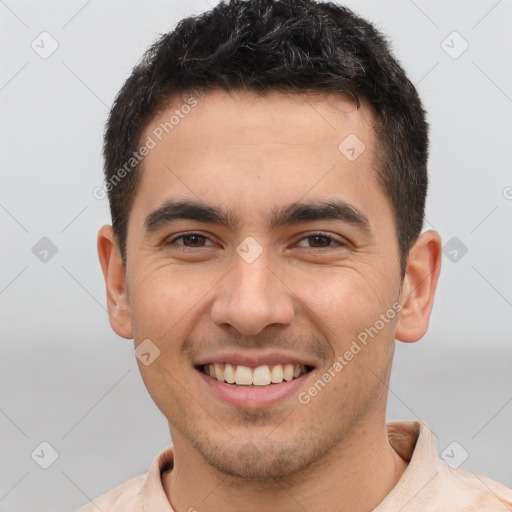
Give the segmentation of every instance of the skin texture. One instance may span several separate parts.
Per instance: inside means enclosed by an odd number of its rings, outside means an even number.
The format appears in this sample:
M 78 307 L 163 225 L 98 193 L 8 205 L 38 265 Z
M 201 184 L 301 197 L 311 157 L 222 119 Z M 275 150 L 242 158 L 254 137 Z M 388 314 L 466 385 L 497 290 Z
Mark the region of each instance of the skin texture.
M 106 283 L 109 316 L 113 329 L 122 337 L 135 339 L 135 346 L 149 338 L 162 353 L 150 366 L 138 364 L 148 391 L 168 421 L 175 451 L 174 469 L 163 474 L 164 487 L 174 510 L 245 511 L 297 511 L 301 506 L 310 512 L 330 510 L 371 511 L 390 492 L 407 466 L 389 444 L 385 424 L 387 389 L 396 339 L 406 342 L 418 341 L 426 332 L 440 269 L 441 240 L 433 230 L 423 233 L 410 251 L 406 274 L 401 280 L 396 229 L 391 206 L 376 179 L 373 167 L 376 147 L 370 111 L 337 94 L 302 95 L 273 92 L 261 97 L 251 92 L 228 93 L 217 91 L 197 97 L 198 105 L 146 156 L 141 180 L 130 215 L 127 242 L 127 263 L 124 269 L 111 226 L 103 226 L 98 236 L 98 249 Z M 306 406 L 295 395 L 268 407 L 236 407 L 216 397 L 204 383 L 193 363 L 224 350 L 255 353 L 281 350 L 313 363 L 314 368 L 299 391 L 305 391 L 347 351 L 356 337 L 396 304 L 402 308 Z M 268 229 L 267 214 L 274 208 L 294 202 L 323 201 L 341 199 L 364 213 L 370 223 L 368 232 L 344 220 L 316 220 Z M 190 199 L 225 208 L 239 219 L 233 228 L 191 220 L 178 220 L 151 233 L 144 231 L 145 218 L 169 199 Z M 356 134 L 367 148 L 352 162 L 337 147 L 349 134 Z M 246 237 L 253 237 L 262 249 L 260 257 L 248 264 L 235 250 Z M 147 125 L 142 141 L 181 104 L 176 97 L 170 106 Z M 173 239 L 187 231 L 194 231 L 207 239 Z M 306 238 L 318 230 L 329 238 Z

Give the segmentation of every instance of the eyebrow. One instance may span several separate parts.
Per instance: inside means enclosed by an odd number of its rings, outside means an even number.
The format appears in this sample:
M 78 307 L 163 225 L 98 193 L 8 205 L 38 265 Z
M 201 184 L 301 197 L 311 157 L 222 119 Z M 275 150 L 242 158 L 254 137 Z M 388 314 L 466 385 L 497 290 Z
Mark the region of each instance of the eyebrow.
M 341 200 L 337 199 L 324 202 L 319 201 L 304 203 L 297 202 L 274 208 L 265 217 L 270 230 L 276 227 L 318 220 L 333 220 L 345 222 L 355 226 L 370 235 L 372 231 L 368 217 L 359 209 Z M 168 200 L 146 217 L 144 224 L 144 229 L 146 233 L 150 234 L 169 224 L 178 220 L 192 220 L 200 222 L 218 224 L 235 230 L 239 224 L 240 220 L 236 213 L 217 206 L 208 205 L 199 201 L 182 199 L 180 200 Z

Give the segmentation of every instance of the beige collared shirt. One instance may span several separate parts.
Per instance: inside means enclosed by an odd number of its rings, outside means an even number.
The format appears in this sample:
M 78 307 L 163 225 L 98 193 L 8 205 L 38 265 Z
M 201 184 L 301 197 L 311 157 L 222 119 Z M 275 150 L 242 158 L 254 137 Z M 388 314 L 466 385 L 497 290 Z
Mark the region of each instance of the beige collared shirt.
M 391 444 L 404 460 L 409 461 L 409 465 L 396 485 L 373 512 L 478 512 L 476 511 L 512 512 L 512 489 L 490 479 L 459 469 L 455 469 L 439 458 L 436 444 L 431 430 L 425 422 L 421 421 L 392 422 L 387 424 L 388 437 Z M 160 452 L 153 460 L 148 473 L 134 478 L 107 492 L 81 508 L 77 512 L 167 512 L 173 512 L 163 488 L 161 477 L 163 471 L 172 468 L 173 460 L 173 448 L 169 447 Z

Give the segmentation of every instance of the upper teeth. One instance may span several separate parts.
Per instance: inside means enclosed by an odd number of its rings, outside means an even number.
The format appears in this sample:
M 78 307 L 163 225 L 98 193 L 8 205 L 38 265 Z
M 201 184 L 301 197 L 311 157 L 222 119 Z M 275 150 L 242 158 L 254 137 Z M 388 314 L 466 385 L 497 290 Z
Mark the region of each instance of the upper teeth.
M 255 367 L 254 368 L 240 365 L 236 365 L 228 363 L 213 363 L 204 365 L 204 372 L 211 377 L 216 379 L 221 382 L 226 382 L 231 384 L 264 386 L 272 383 L 276 384 L 284 381 L 290 381 L 306 372 L 306 367 L 302 364 L 286 364 L 266 365 Z

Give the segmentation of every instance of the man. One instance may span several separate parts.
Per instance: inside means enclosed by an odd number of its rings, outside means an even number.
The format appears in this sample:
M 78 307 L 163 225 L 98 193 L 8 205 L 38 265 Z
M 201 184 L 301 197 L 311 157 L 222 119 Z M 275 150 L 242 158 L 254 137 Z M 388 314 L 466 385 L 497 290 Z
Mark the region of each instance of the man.
M 114 225 L 101 228 L 97 246 L 106 284 L 109 319 L 116 334 L 134 340 L 139 367 L 150 395 L 167 419 L 174 446 L 156 456 L 148 473 L 124 483 L 83 507 L 81 512 L 183 511 L 430 511 L 511 510 L 512 490 L 496 482 L 449 466 L 440 459 L 429 425 L 421 421 L 385 423 L 386 401 L 395 341 L 415 342 L 426 332 L 440 270 L 442 241 L 435 231 L 422 232 L 427 181 L 428 125 L 417 93 L 376 28 L 341 6 L 309 0 L 231 0 L 198 17 L 187 18 L 150 48 L 116 97 L 106 129 L 104 150 L 106 182 Z

